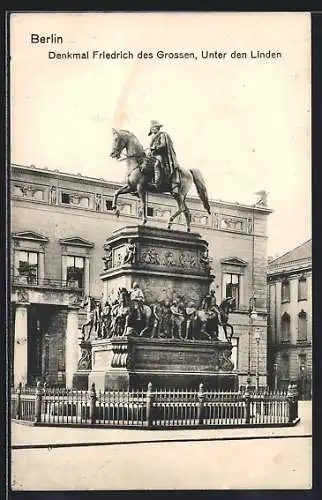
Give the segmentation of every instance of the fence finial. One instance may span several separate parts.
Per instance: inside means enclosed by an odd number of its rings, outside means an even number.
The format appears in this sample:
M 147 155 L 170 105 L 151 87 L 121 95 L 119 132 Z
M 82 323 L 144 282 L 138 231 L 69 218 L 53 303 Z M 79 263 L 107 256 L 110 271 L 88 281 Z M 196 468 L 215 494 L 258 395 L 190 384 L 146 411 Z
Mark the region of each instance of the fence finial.
M 198 398 L 198 406 L 197 415 L 198 423 L 199 425 L 203 424 L 204 414 L 204 402 L 205 398 L 204 387 L 203 383 L 200 383 L 199 385 Z
M 95 384 L 94 381 L 91 385 L 90 396 L 90 420 L 91 424 L 95 424 L 96 420 L 96 402 L 97 398 L 96 393 Z
M 152 383 L 150 382 L 149 381 L 146 396 L 146 419 L 147 425 L 148 427 L 152 426 L 153 420 L 153 398 Z

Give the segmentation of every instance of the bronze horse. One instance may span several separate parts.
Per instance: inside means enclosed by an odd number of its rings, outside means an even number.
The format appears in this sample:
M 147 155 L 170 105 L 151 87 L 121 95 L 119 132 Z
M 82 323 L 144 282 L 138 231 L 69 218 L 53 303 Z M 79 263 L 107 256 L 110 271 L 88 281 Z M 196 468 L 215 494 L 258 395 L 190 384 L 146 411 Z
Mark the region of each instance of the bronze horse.
M 150 328 L 150 320 L 152 315 L 152 311 L 149 305 L 143 304 L 142 311 L 142 319 L 140 320 L 137 319 L 137 311 L 132 302 L 131 303 L 130 292 L 124 287 L 120 287 L 118 293 L 118 299 L 119 307 L 117 310 L 115 324 L 115 331 L 114 335 L 118 335 L 125 336 L 129 333 L 128 328 L 129 327 L 133 328 L 139 335 L 139 336 L 143 336 Z
M 85 295 L 80 305 L 81 308 L 86 308 L 87 317 L 86 321 L 82 324 L 81 329 L 82 333 L 82 337 L 84 341 L 89 341 L 93 327 L 96 331 L 99 324 L 99 305 L 93 297 Z M 85 327 L 89 327 L 87 337 L 85 340 Z
M 226 340 L 230 342 L 232 338 L 234 333 L 233 327 L 229 322 L 228 324 L 229 314 L 230 312 L 234 311 L 234 310 L 236 306 L 236 301 L 234 297 L 226 297 L 221 303 L 219 307 L 219 324 L 223 329 L 225 334 Z M 230 329 L 230 336 L 228 336 L 227 329 L 228 326 Z
M 200 325 L 199 330 L 200 337 L 206 337 L 210 340 L 218 340 L 219 330 L 219 326 L 221 326 L 224 332 L 226 340 L 230 343 L 234 333 L 233 326 L 228 322 L 229 318 L 229 313 L 235 309 L 235 298 L 231 297 L 228 297 L 223 300 L 219 306 L 214 306 L 210 308 L 210 310 L 199 309 L 196 313 L 197 318 Z M 228 327 L 230 330 L 230 335 L 228 335 Z
M 125 130 L 119 130 L 113 129 L 113 134 L 114 140 L 111 155 L 112 158 L 119 159 L 123 150 L 127 151 L 125 159 L 127 166 L 127 183 L 114 193 L 112 208 L 118 216 L 117 202 L 118 196 L 122 194 L 131 193 L 136 195 L 140 198 L 142 213 L 142 223 L 146 225 L 147 219 L 147 193 L 156 191 L 151 185 L 153 174 L 153 167 L 154 161 L 153 157 L 147 155 L 142 145 L 133 133 Z M 205 182 L 201 173 L 198 169 L 185 169 L 179 166 L 180 183 L 176 192 L 173 192 L 171 180 L 164 178 L 159 193 L 170 193 L 176 201 L 179 209 L 169 218 L 168 225 L 169 230 L 173 222 L 181 213 L 184 213 L 187 226 L 187 231 L 190 232 L 191 216 L 190 212 L 186 204 L 186 197 L 193 183 L 195 184 L 199 196 L 206 211 L 211 214 Z

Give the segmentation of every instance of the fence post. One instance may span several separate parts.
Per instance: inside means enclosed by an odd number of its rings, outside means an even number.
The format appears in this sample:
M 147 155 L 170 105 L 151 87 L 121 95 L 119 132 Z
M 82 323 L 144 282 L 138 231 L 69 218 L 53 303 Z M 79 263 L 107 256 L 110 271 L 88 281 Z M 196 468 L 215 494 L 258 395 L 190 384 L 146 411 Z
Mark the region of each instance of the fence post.
M 41 413 L 42 395 L 42 391 L 41 382 L 39 381 L 37 381 L 36 391 L 35 408 L 35 422 L 37 423 L 41 422 Z
M 247 382 L 244 395 L 245 403 L 245 416 L 246 424 L 249 424 L 250 422 L 251 413 L 250 410 L 251 403 L 250 384 L 248 383 Z
M 264 416 L 268 416 L 269 414 L 269 395 L 268 388 L 266 385 L 264 392 Z
M 96 404 L 97 398 L 96 394 L 95 383 L 93 382 L 91 386 L 90 395 L 90 422 L 91 424 L 95 424 L 96 420 Z
M 150 427 L 152 426 L 153 420 L 153 397 L 154 397 L 152 389 L 152 383 L 150 382 L 149 381 L 146 396 L 146 416 L 147 426 Z
M 16 415 L 16 419 L 19 420 L 21 419 L 21 397 L 22 387 L 22 383 L 20 382 L 17 388 L 17 400 Z
M 297 386 L 294 384 L 289 384 L 288 386 L 287 397 L 289 405 L 289 421 L 290 423 L 295 421 L 298 417 L 298 393 Z
M 198 407 L 198 411 L 197 415 L 198 423 L 199 425 L 203 424 L 204 416 L 204 404 L 205 396 L 204 387 L 203 383 L 200 383 L 198 393 L 198 403 L 199 401 Z

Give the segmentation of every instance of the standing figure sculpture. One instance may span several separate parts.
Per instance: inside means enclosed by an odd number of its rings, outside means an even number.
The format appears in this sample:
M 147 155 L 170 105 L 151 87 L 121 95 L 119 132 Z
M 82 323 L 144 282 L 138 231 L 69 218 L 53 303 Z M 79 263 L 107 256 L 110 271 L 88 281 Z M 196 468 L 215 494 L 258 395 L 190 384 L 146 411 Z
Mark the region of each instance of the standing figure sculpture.
M 126 151 L 125 159 L 127 166 L 127 183 L 115 192 L 112 205 L 114 211 L 118 216 L 117 200 L 120 194 L 133 193 L 140 198 L 143 225 L 147 222 L 147 192 L 170 193 L 177 202 L 178 210 L 168 219 L 168 229 L 170 229 L 173 222 L 180 214 L 184 212 L 188 233 L 191 229 L 191 215 L 186 203 L 186 197 L 193 183 L 206 211 L 210 214 L 210 208 L 206 186 L 201 172 L 197 169 L 185 169 L 178 165 L 170 136 L 164 132 L 160 132 L 161 124 L 152 121 L 150 130 L 154 133 L 151 143 L 150 155 L 147 155 L 143 147 L 134 134 L 126 130 L 119 130 L 113 129 L 114 140 L 111 155 L 115 159 L 120 159 L 122 151 Z M 154 172 L 156 176 L 156 182 L 152 183 Z M 159 172 L 162 174 L 160 179 Z
M 109 338 L 112 334 L 111 325 L 112 327 L 112 308 L 109 302 L 107 301 L 106 301 L 101 312 L 102 335 L 103 338 Z
M 157 338 L 160 336 L 162 329 L 163 318 L 164 312 L 164 301 L 160 299 L 157 303 L 152 305 L 153 319 L 153 324 L 151 338 Z
M 57 190 L 56 186 L 52 185 L 50 189 L 50 203 L 54 205 L 57 203 Z
M 202 266 L 207 274 L 210 274 L 211 268 L 210 264 L 209 251 L 210 250 L 206 249 L 205 250 L 203 254 L 200 258 L 200 262 Z
M 187 319 L 186 324 L 185 339 L 195 339 L 197 335 L 197 325 L 198 321 L 197 310 L 194 303 L 190 302 L 187 306 L 185 310 Z
M 118 312 L 119 304 L 119 303 L 118 299 L 114 299 L 112 302 L 111 307 L 111 320 L 110 327 L 111 337 L 116 336 L 116 320 Z
M 132 264 L 136 262 L 136 246 L 132 239 L 129 239 L 127 244 L 126 245 L 125 250 L 125 254 L 123 260 L 123 264 L 127 263 Z
M 171 335 L 172 339 L 177 338 L 183 339 L 181 338 L 183 338 L 182 334 L 185 320 L 185 307 L 183 302 L 181 301 L 180 300 L 179 304 L 177 300 L 173 300 L 171 307 L 170 307 L 172 315 L 171 320 Z
M 107 270 L 111 268 L 112 266 L 112 249 L 110 245 L 105 243 L 103 247 L 104 251 L 105 251 L 105 255 L 102 259 L 104 263 L 104 270 Z

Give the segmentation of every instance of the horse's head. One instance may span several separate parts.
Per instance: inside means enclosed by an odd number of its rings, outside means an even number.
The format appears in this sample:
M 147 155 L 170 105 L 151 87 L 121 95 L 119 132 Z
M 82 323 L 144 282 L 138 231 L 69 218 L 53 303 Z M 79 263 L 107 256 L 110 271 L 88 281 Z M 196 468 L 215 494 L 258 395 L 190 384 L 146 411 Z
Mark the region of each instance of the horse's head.
M 84 308 L 88 305 L 89 297 L 85 295 L 86 296 L 83 296 L 81 301 L 80 304 L 80 308 Z
M 119 159 L 122 152 L 125 147 L 126 147 L 128 138 L 125 134 L 120 131 L 113 128 L 112 130 L 113 136 L 113 143 L 111 155 L 112 158 Z
M 234 297 L 226 297 L 221 303 L 219 307 L 220 311 L 225 314 L 228 314 L 234 310 L 236 306 L 236 301 Z
M 226 301 L 226 306 L 227 312 L 231 312 L 235 309 L 236 305 L 236 301 L 235 297 L 228 297 L 224 300 Z
M 112 129 L 113 137 L 113 145 L 111 155 L 112 158 L 119 159 L 120 155 L 125 147 L 128 157 L 137 158 L 141 158 L 146 156 L 144 149 L 142 145 L 135 135 L 131 132 L 127 130 L 120 130 Z
M 120 287 L 118 293 L 118 302 L 124 305 L 128 305 L 130 302 L 130 295 L 128 291 L 125 287 Z

